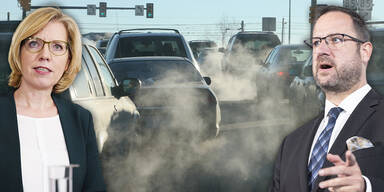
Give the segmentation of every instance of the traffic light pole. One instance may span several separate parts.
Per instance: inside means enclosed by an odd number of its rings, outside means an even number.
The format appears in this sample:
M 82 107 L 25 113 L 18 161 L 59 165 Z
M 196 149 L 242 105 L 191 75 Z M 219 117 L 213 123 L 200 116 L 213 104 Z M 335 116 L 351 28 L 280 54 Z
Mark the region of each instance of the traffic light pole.
M 63 9 L 87 9 L 87 7 L 86 6 L 82 7 L 84 6 L 55 6 L 56 8 Z M 108 7 L 105 9 L 118 10 L 135 10 L 134 6 L 133 8 L 128 7 L 130 8 L 124 7 Z M 36 9 L 46 7 L 53 7 L 51 6 L 31 6 L 31 9 Z M 96 7 L 96 9 L 99 9 L 99 7 Z M 145 10 L 147 9 L 145 8 L 144 8 Z
M 288 44 L 290 44 L 291 36 L 291 0 L 289 0 L 289 20 L 288 29 L 289 27 L 288 32 Z

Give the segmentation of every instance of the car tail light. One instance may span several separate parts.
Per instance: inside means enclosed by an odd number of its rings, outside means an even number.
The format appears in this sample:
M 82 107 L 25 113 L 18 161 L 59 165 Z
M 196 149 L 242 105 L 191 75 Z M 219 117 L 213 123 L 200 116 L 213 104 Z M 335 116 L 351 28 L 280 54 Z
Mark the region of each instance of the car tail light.
M 285 73 L 283 72 L 277 72 L 277 75 L 283 77 L 281 76 L 285 76 Z

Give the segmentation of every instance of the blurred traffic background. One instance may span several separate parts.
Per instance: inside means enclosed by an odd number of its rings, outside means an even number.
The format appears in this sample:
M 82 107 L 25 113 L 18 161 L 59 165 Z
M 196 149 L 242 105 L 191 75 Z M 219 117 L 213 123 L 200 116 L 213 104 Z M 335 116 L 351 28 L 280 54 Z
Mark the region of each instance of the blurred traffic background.
M 79 1 L 5 0 L 5 6 L 0 7 L 0 82 L 1 94 L 5 94 L 9 70 L 7 66 L 7 55 L 12 33 L 22 18 L 35 9 L 46 6 L 56 6 L 76 19 L 83 35 L 83 67 L 74 83 L 62 96 L 92 111 L 105 178 L 109 191 L 133 191 L 137 192 L 158 191 L 266 191 L 272 174 L 272 167 L 276 152 L 284 136 L 319 113 L 323 106 L 324 96 L 312 78 L 312 51 L 302 41 L 309 38 L 315 9 L 327 4 L 344 6 L 356 10 L 364 17 L 370 28 L 374 50 L 368 69 L 368 82 L 380 92 L 384 94 L 384 60 L 381 53 L 384 49 L 384 13 L 378 11 L 384 8 L 384 2 L 376 0 L 338 0 L 322 1 L 318 0 L 254 1 L 241 0 L 232 2 L 212 1 L 104 1 Z

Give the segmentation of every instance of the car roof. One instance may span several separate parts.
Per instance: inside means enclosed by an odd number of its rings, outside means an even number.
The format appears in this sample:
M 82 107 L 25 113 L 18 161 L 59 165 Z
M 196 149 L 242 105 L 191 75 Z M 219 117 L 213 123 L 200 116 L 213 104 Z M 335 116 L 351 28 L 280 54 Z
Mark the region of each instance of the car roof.
M 125 61 L 152 61 L 157 60 L 162 61 L 166 60 L 171 61 L 187 61 L 192 62 L 187 58 L 183 57 L 171 56 L 146 56 L 144 57 L 131 57 L 119 58 L 115 58 L 114 61 L 124 60 Z
M 276 35 L 276 34 L 272 32 L 260 31 L 246 31 L 242 32 L 238 32 L 236 35 L 240 35 L 244 34 L 245 35 L 260 34 L 265 34 Z
M 195 43 L 206 42 L 215 42 L 211 40 L 190 40 L 189 43 L 194 43 L 197 42 Z
M 128 29 L 117 31 L 119 32 L 115 33 L 125 37 L 126 36 L 180 36 L 180 32 L 176 29 L 162 28 L 138 28 L 136 29 Z
M 120 36 L 123 37 L 135 37 L 152 36 L 162 36 L 175 37 L 179 37 L 180 35 L 181 34 L 173 33 L 161 33 L 145 32 L 130 32 L 126 33 L 121 33 Z

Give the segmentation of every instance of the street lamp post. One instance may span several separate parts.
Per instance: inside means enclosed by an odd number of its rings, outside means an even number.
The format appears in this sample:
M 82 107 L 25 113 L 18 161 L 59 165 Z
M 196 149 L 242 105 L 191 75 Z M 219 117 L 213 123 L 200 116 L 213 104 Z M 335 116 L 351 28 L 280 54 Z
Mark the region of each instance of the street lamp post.
M 291 36 L 291 0 L 289 0 L 289 24 L 288 28 L 289 26 L 288 33 L 288 44 L 290 44 Z

